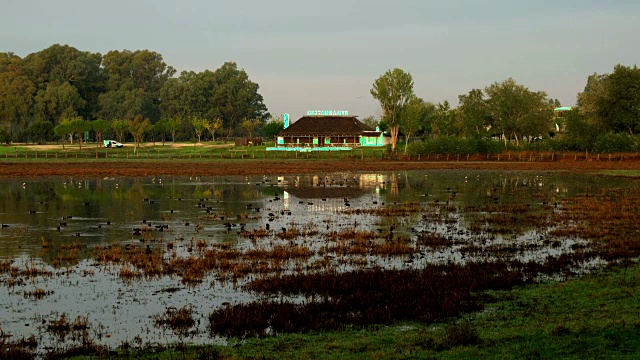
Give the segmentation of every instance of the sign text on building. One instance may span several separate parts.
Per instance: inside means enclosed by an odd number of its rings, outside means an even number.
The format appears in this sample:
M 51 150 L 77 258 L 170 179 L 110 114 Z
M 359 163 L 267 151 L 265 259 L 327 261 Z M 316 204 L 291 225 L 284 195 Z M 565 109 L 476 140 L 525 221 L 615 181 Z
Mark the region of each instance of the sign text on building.
M 337 111 L 335 110 L 308 110 L 307 112 L 307 116 L 348 116 L 348 111 L 342 110 Z

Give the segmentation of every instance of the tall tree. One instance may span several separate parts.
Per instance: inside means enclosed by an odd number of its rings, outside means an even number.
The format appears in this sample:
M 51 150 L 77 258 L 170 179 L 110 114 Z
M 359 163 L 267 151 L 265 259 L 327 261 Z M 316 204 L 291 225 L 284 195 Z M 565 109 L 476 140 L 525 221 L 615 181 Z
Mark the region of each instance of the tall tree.
M 99 119 L 97 120 L 91 121 L 91 128 L 96 134 L 96 147 L 100 146 L 101 145 L 103 141 L 102 136 L 105 132 L 109 131 L 111 127 L 111 124 L 105 120 Z
M 80 95 L 76 87 L 67 82 L 61 84 L 53 83 L 48 83 L 45 88 L 39 90 L 35 98 L 35 103 L 34 110 L 36 119 L 46 121 L 50 121 L 56 123 L 62 118 L 72 118 L 78 116 L 80 111 L 86 106 L 86 101 Z
M 203 132 L 207 129 L 207 120 L 199 117 L 193 117 L 191 121 L 191 123 L 193 126 L 199 143 L 201 141 L 201 137 Z
M 144 119 L 141 115 L 137 115 L 134 119 L 130 121 L 128 125 L 128 129 L 134 138 L 134 153 L 137 153 L 140 144 L 143 140 L 145 133 L 152 127 L 151 123 L 149 119 Z
M 252 138 L 255 131 L 260 125 L 262 120 L 258 119 L 254 119 L 244 118 L 241 123 L 241 127 L 246 134 L 248 139 Z
M 166 134 L 169 130 L 169 121 L 166 119 L 162 119 L 157 122 L 157 123 L 153 125 L 153 130 L 158 134 L 161 136 L 162 145 L 164 146 L 165 144 L 165 140 Z
M 70 133 L 72 132 L 70 124 L 70 122 L 68 119 L 64 119 L 60 121 L 60 122 L 54 129 L 54 133 L 61 138 L 63 149 L 65 148 L 66 136 Z
M 53 132 L 54 128 L 53 124 L 49 121 L 36 121 L 30 125 L 28 131 L 30 135 L 38 139 L 38 143 L 40 144 L 44 143 L 45 139 L 49 137 Z
M 168 128 L 168 131 L 171 133 L 172 137 L 172 142 L 175 143 L 176 139 L 176 133 L 179 129 L 180 128 L 182 123 L 181 119 L 177 118 L 173 118 L 169 119 L 167 124 Z
M 395 151 L 396 147 L 400 123 L 399 115 L 413 95 L 413 81 L 410 73 L 406 73 L 400 69 L 389 70 L 383 75 L 376 79 L 370 92 L 374 98 L 379 101 L 383 112 L 383 116 L 391 131 L 392 141 L 392 151 Z
M 41 120 L 48 120 L 57 123 L 61 116 L 73 116 L 78 115 L 84 118 L 91 118 L 96 115 L 98 108 L 97 98 L 104 88 L 104 84 L 100 66 L 102 61 L 102 56 L 98 53 L 82 52 L 70 46 L 55 44 L 44 50 L 31 54 L 25 58 L 25 67 L 31 79 L 37 86 L 39 100 L 52 102 L 52 96 L 63 97 L 57 101 L 65 102 L 66 106 L 55 111 L 48 109 L 46 105 L 41 105 L 38 115 Z M 66 100 L 63 95 L 72 95 L 71 100 Z M 65 115 L 61 115 L 61 109 L 68 109 Z M 65 88 L 57 90 L 57 88 L 65 84 Z M 71 105 L 71 111 L 67 108 Z
M 489 129 L 492 125 L 491 116 L 487 102 L 481 89 L 473 89 L 467 94 L 457 96 L 459 100 L 458 113 L 461 119 L 462 131 L 467 137 L 485 137 L 488 133 L 487 129 Z
M 226 62 L 213 73 L 213 89 L 212 104 L 218 112 L 224 123 L 223 127 L 230 133 L 235 130 L 241 132 L 240 126 L 243 118 L 258 119 L 262 124 L 270 116 L 264 103 L 262 95 L 258 93 L 259 85 L 251 81 L 246 72 L 242 69 L 238 69 L 236 63 L 232 62 Z
M 411 136 L 421 130 L 426 116 L 428 116 L 424 100 L 415 96 L 414 95 L 402 110 L 401 115 L 401 129 L 406 138 L 404 153 L 406 154 Z
M 147 50 L 132 51 L 126 50 L 123 51 L 111 51 L 103 57 L 104 74 L 106 83 L 106 92 L 99 96 L 99 102 L 102 108 L 101 114 L 105 119 L 124 118 L 132 118 L 138 114 L 157 122 L 160 117 L 160 91 L 164 84 L 176 71 L 165 63 L 159 53 Z
M 124 141 L 124 136 L 126 132 L 129 128 L 129 122 L 126 120 L 115 119 L 111 121 L 111 127 L 114 131 L 119 142 L 123 143 Z
M 588 77 L 586 85 L 583 91 L 577 95 L 577 103 L 580 114 L 585 115 L 585 121 L 599 128 L 603 131 L 612 131 L 616 130 L 614 125 L 607 119 L 607 109 L 610 105 L 610 79 L 608 74 L 601 75 L 594 73 Z
M 607 105 L 601 110 L 613 125 L 614 129 L 620 132 L 627 132 L 632 135 L 640 132 L 640 69 L 636 66 L 631 67 L 618 64 L 614 68 L 614 70 L 609 77 L 610 84 Z
M 456 115 L 458 110 L 451 108 L 450 103 L 446 100 L 441 103 L 438 103 L 435 107 L 432 118 L 432 131 L 435 136 L 456 136 L 460 134 L 460 129 L 461 127 Z
M 223 123 L 221 118 L 217 117 L 215 118 L 207 121 L 206 125 L 206 129 L 208 130 L 212 137 L 212 141 L 215 141 L 215 133 L 219 131 L 222 127 Z
M 91 124 L 80 117 L 75 117 L 77 118 L 72 119 L 69 124 L 72 134 L 77 134 L 80 149 L 82 149 L 83 138 L 84 132 L 91 130 Z
M 31 116 L 34 94 L 36 90 L 36 86 L 25 73 L 24 64 L 23 60 L 19 57 L 11 53 L 0 53 L 0 128 L 2 128 L 8 133 L 9 137 L 15 140 L 19 139 L 22 133 L 26 128 L 30 120 Z
M 487 102 L 494 124 L 503 137 L 505 143 L 510 139 L 519 144 L 523 135 L 530 139 L 547 134 L 552 127 L 553 111 L 553 106 L 549 104 L 547 96 L 545 92 L 534 92 L 523 86 L 516 83 L 513 79 L 510 78 L 500 83 L 495 83 L 484 89 L 488 97 Z

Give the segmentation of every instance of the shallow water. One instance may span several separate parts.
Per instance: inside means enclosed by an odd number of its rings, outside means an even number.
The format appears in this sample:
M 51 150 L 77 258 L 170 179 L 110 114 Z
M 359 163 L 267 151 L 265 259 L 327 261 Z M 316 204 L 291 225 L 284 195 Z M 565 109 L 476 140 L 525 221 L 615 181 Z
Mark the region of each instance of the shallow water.
M 304 261 L 289 260 L 285 272 L 312 271 L 311 264 L 327 257 L 325 234 L 331 231 L 366 230 L 405 239 L 416 247 L 416 256 L 350 255 L 329 257 L 329 266 L 345 271 L 361 267 L 404 268 L 436 263 L 461 263 L 471 260 L 504 257 L 538 261 L 572 251 L 576 244 L 587 245 L 584 239 L 568 238 L 552 245 L 546 241 L 554 224 L 540 226 L 514 216 L 504 228 L 483 218 L 497 215 L 480 209 L 527 205 L 527 210 L 544 218 L 562 210 L 562 199 L 608 187 L 632 186 L 628 180 L 595 176 L 529 172 L 503 172 L 452 170 L 384 173 L 342 173 L 300 176 L 107 178 L 101 179 L 61 178 L 12 181 L 0 180 L 0 220 L 5 226 L 0 231 L 0 259 L 7 260 L 16 268 L 43 268 L 52 272 L 51 276 L 11 276 L 8 272 L 0 273 L 0 329 L 16 337 L 36 335 L 42 348 L 59 346 L 60 342 L 45 330 L 46 323 L 64 313 L 71 319 L 88 314 L 92 338 L 99 343 L 113 346 L 136 341 L 159 344 L 179 340 L 174 334 L 154 328 L 151 317 L 171 308 L 192 307 L 200 331 L 188 340 L 194 342 L 212 341 L 206 330 L 208 314 L 217 307 L 256 299 L 260 296 L 243 291 L 241 287 L 248 280 L 225 281 L 216 274 L 207 274 L 201 284 L 186 286 L 179 276 L 163 276 L 127 281 L 119 277 L 121 266 L 98 263 L 94 260 L 95 247 L 113 244 L 164 249 L 169 243 L 176 245 L 164 258 L 197 256 L 192 250 L 198 240 L 208 247 L 226 243 L 242 251 L 279 245 L 308 247 L 314 254 Z M 438 234 L 452 241 L 448 247 L 417 246 L 415 238 L 420 233 Z M 276 233 L 291 228 L 313 230 L 318 235 L 285 240 L 277 238 Z M 266 241 L 253 241 L 238 233 L 243 229 L 250 232 L 268 226 L 272 229 Z M 412 203 L 420 210 L 395 216 L 385 216 L 375 210 L 402 208 Z M 50 293 L 39 300 L 24 294 L 42 288 Z M 467 253 L 463 249 L 472 245 L 482 248 L 480 252 Z M 76 251 L 64 246 L 74 244 Z M 509 248 L 507 252 L 494 250 Z

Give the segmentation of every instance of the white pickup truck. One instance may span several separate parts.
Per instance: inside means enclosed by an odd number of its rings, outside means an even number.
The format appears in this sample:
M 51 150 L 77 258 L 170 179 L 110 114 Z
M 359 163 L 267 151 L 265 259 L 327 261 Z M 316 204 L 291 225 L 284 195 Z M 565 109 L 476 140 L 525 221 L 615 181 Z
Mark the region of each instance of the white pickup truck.
M 103 143 L 105 148 L 119 148 L 123 147 L 123 144 L 113 140 L 104 140 Z

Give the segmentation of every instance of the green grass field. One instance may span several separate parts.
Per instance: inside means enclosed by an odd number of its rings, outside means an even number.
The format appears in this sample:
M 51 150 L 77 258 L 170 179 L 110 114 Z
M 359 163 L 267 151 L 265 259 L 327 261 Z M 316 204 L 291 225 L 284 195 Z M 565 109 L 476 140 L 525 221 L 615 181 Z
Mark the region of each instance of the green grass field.
M 263 339 L 237 340 L 231 339 L 226 346 L 171 347 L 167 349 L 147 349 L 143 351 L 114 352 L 107 358 L 184 359 L 457 359 L 640 359 L 640 265 L 636 264 L 628 269 L 604 270 L 579 279 L 555 283 L 548 283 L 486 294 L 496 300 L 487 304 L 485 310 L 443 323 L 435 324 L 405 323 L 377 326 L 368 328 L 305 334 L 290 334 Z M 86 356 L 75 359 L 90 359 Z
M 255 146 L 236 146 L 232 143 L 217 142 L 213 143 L 164 143 L 166 144 L 156 143 L 144 143 L 135 151 L 134 144 L 128 143 L 122 148 L 104 148 L 93 143 L 85 144 L 80 148 L 79 144 L 55 145 L 20 145 L 16 146 L 0 145 L 0 160 L 7 161 L 44 161 L 59 160 L 72 161 L 76 159 L 86 161 L 90 159 L 113 160 L 135 159 L 140 160 L 200 159 L 297 159 L 340 159 L 349 158 L 360 159 L 365 158 L 369 159 L 380 158 L 386 153 L 386 148 L 360 148 L 349 151 L 342 151 L 303 153 L 272 151 L 266 151 L 266 148 L 274 144 Z

